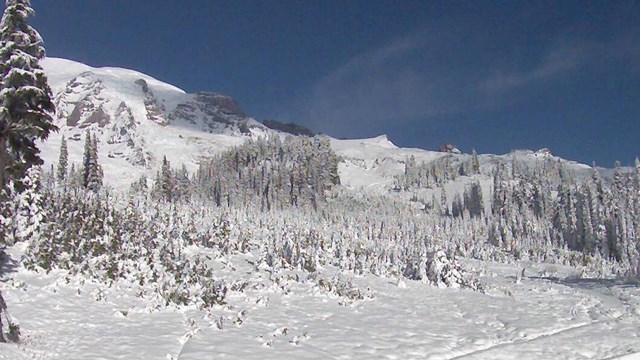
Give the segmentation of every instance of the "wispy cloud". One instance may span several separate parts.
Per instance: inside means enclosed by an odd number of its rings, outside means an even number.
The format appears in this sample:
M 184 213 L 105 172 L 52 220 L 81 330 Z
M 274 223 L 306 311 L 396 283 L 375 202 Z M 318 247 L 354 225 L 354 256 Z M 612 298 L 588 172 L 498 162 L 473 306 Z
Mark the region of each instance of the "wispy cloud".
M 447 111 L 445 103 L 438 99 L 437 92 L 441 85 L 442 79 L 441 75 L 435 76 L 436 69 L 427 69 L 428 64 L 421 64 L 415 60 L 417 54 L 424 52 L 430 42 L 423 32 L 419 32 L 396 40 L 382 47 L 355 57 L 342 66 L 325 76 L 316 83 L 309 96 L 304 102 L 302 115 L 312 126 L 330 133 L 340 129 L 354 130 L 377 125 L 384 121 L 399 121 L 420 116 L 430 116 Z
M 509 71 L 502 69 L 495 69 L 493 74 L 479 84 L 479 91 L 483 90 L 491 94 L 502 93 L 527 86 L 533 83 L 552 79 L 562 73 L 576 68 L 584 58 L 585 54 L 588 53 L 586 47 L 573 45 L 575 46 L 564 47 L 553 50 L 547 54 L 542 62 L 532 67 L 518 71 Z
M 610 42 L 592 42 L 570 38 L 556 39 L 542 47 L 533 59 L 504 58 L 504 54 L 494 54 L 483 48 L 483 42 L 463 39 L 467 34 L 423 29 L 412 34 L 392 41 L 377 49 L 358 55 L 320 79 L 301 103 L 298 118 L 315 129 L 336 135 L 355 136 L 369 132 L 377 132 L 409 122 L 430 122 L 445 115 L 468 112 L 489 107 L 501 106 L 513 99 L 520 99 L 533 86 L 542 85 L 550 86 L 580 69 L 591 66 L 596 61 L 607 61 L 614 58 L 625 60 L 629 65 L 638 60 L 639 49 L 631 36 Z

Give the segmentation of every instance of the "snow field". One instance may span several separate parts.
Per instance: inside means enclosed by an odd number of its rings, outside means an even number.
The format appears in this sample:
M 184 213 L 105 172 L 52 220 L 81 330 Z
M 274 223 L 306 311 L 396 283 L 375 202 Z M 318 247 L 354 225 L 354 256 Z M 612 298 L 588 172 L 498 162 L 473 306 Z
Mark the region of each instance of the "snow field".
M 248 285 L 241 291 L 229 291 L 226 304 L 207 309 L 162 307 L 151 297 L 137 297 L 138 286 L 121 281 L 110 287 L 71 277 L 60 271 L 38 274 L 17 266 L 9 279 L 0 285 L 10 307 L 11 315 L 20 322 L 23 341 L 19 344 L 0 344 L 0 358 L 9 359 L 128 359 L 132 358 L 175 359 L 427 359 L 604 359 L 640 352 L 640 291 L 636 284 L 612 279 L 576 279 L 577 269 L 563 266 L 527 263 L 498 264 L 472 260 L 463 261 L 466 267 L 478 269 L 487 294 L 468 290 L 444 289 L 405 279 L 402 287 L 395 278 L 378 277 L 368 273 L 362 276 L 347 275 L 330 266 L 322 267 L 315 276 L 300 270 L 281 270 L 274 275 L 267 266 L 257 266 L 257 259 L 252 253 L 232 255 L 213 260 L 215 278 Z M 326 290 L 318 279 L 335 280 L 336 275 L 370 295 L 361 300 L 351 301 Z M 526 270 L 523 279 L 516 285 L 516 275 L 524 266 Z M 12 258 L 19 259 L 20 248 L 12 248 Z

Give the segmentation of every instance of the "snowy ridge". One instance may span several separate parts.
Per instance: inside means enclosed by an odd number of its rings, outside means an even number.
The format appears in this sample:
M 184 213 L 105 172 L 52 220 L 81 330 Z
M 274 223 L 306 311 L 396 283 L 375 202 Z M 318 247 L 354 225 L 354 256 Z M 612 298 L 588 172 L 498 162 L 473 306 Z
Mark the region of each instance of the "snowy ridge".
M 399 148 L 390 141 L 385 134 L 377 137 L 368 139 L 342 140 L 332 139 L 331 144 L 335 152 L 345 160 L 340 165 L 339 170 L 343 185 L 352 188 L 364 188 L 372 190 L 383 190 L 392 186 L 394 177 L 404 172 L 404 162 L 407 157 L 414 156 L 427 163 L 446 154 L 428 151 L 421 149 Z
M 185 91 L 175 86 L 165 83 L 145 74 L 132 70 L 115 67 L 109 67 L 95 68 L 75 61 L 59 58 L 53 58 L 49 57 L 42 60 L 41 64 L 48 77 L 49 84 L 55 94 L 63 91 L 68 82 L 80 74 L 87 72 L 91 72 L 102 79 L 110 85 L 125 94 L 126 87 L 123 87 L 122 84 L 132 79 L 144 79 L 162 99 L 168 100 L 180 95 L 186 95 Z M 132 95 L 138 95 L 135 90 Z
M 80 163 L 85 133 L 88 128 L 97 134 L 99 142 L 99 157 L 105 173 L 105 181 L 115 186 L 126 186 L 142 173 L 152 177 L 164 155 L 175 166 L 185 164 L 190 171 L 195 171 L 200 161 L 228 148 L 241 143 L 249 136 L 264 136 L 270 133 L 279 133 L 283 137 L 288 135 L 268 128 L 246 115 L 231 97 L 213 93 L 188 94 L 181 89 L 136 71 L 114 67 L 96 68 L 70 60 L 47 57 L 42 63 L 55 97 L 56 123 L 61 129 L 41 146 L 46 165 L 57 163 L 61 136 L 68 138 L 70 163 Z M 371 139 L 331 140 L 332 149 L 342 158 L 339 169 L 342 184 L 351 189 L 363 188 L 369 191 L 384 192 L 393 188 L 395 179 L 404 173 L 406 160 L 412 156 L 419 163 L 427 163 L 449 156 L 452 162 L 464 161 L 470 157 L 464 154 L 451 154 L 414 148 L 401 148 L 392 143 L 385 134 Z M 587 174 L 590 167 L 554 157 L 547 149 L 536 152 L 522 149 L 505 155 L 480 155 L 480 162 L 487 175 L 497 163 L 510 161 L 514 157 L 519 161 L 530 165 L 549 159 L 565 162 L 574 172 Z M 448 183 L 449 190 L 458 192 L 467 180 L 461 179 L 458 185 Z

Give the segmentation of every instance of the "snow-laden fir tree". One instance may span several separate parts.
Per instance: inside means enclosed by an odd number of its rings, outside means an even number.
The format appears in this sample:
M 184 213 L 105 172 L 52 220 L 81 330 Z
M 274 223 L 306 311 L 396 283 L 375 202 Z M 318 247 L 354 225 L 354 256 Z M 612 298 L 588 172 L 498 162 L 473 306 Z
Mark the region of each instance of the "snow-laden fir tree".
M 68 152 L 67 143 L 65 138 L 63 135 L 61 142 L 60 151 L 57 170 L 57 179 L 60 181 L 64 181 L 67 174 L 68 158 Z
M 11 183 L 3 189 L 0 189 L 0 255 L 3 248 L 8 245 L 14 243 L 14 228 L 17 204 L 17 195 L 14 188 Z
M 28 169 L 23 180 L 24 190 L 18 196 L 18 205 L 17 212 L 15 217 L 16 221 L 16 240 L 30 240 L 37 241 L 39 237 L 44 219 L 43 202 L 41 192 L 41 171 L 39 167 L 34 166 Z
M 171 169 L 170 163 L 165 155 L 163 159 L 161 170 L 156 180 L 156 188 L 155 190 L 159 197 L 168 201 L 171 201 L 174 197 L 175 186 L 174 185 L 175 181 L 173 173 Z
M 87 130 L 85 138 L 82 173 L 82 183 L 83 187 L 96 192 L 102 185 L 102 171 L 98 163 L 97 146 L 97 138 Z
M 442 215 L 448 216 L 450 215 L 449 210 L 448 202 L 445 187 L 444 189 L 444 185 L 441 189 L 440 196 L 440 207 L 442 211 Z
M 33 165 L 39 165 L 43 162 L 39 155 L 39 150 L 36 145 L 36 140 L 46 139 L 51 131 L 57 130 L 52 121 L 54 106 L 51 100 L 51 91 L 39 62 L 45 55 L 42 38 L 36 30 L 27 23 L 27 19 L 34 14 L 29 0 L 6 0 L 6 7 L 0 22 L 0 168 L 0 202 L 7 202 L 3 191 L 9 181 L 13 181 L 21 191 L 24 187 L 21 182 L 28 169 Z M 7 307 L 0 292 L 0 319 L 4 317 L 9 324 L 9 336 L 16 339 L 19 334 L 19 328 L 8 318 Z M 5 341 L 4 328 L 0 320 L 0 341 Z
M 57 130 L 52 121 L 54 106 L 51 100 L 51 91 L 39 62 L 45 55 L 42 38 L 36 30 L 26 22 L 34 13 L 29 0 L 7 0 L 5 10 L 0 25 L 0 74 L 1 78 L 0 89 L 0 187 L 3 187 L 10 178 L 20 185 L 20 180 L 30 166 L 42 164 L 36 144 L 36 140 L 47 138 L 51 131 Z
M 472 152 L 472 158 L 471 162 L 472 174 L 480 174 L 480 166 L 478 156 L 475 149 L 473 149 Z

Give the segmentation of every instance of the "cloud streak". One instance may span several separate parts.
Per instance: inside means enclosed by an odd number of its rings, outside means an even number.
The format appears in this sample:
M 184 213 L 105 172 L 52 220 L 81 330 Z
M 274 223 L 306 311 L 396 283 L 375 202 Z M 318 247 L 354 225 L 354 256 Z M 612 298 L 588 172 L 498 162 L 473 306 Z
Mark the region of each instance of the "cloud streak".
M 490 51 L 482 35 L 472 35 L 450 31 L 446 32 L 423 29 L 355 57 L 320 79 L 298 106 L 300 110 L 296 117 L 314 129 L 338 136 L 361 136 L 382 132 L 394 127 L 417 123 L 432 124 L 444 116 L 502 106 L 525 96 L 536 85 L 550 86 L 582 69 L 588 68 L 596 62 L 624 61 L 631 66 L 638 61 L 638 47 L 631 35 L 612 42 L 591 42 L 579 39 L 557 39 L 539 50 L 535 57 L 524 59 Z
M 430 79 L 421 64 L 416 64 L 412 59 L 416 53 L 420 53 L 428 46 L 428 42 L 419 34 L 414 34 L 389 43 L 382 47 L 355 57 L 339 68 L 328 74 L 318 81 L 313 88 L 309 97 L 305 99 L 303 117 L 315 127 L 330 133 L 341 129 L 354 130 L 362 127 L 378 124 L 384 119 L 391 119 L 397 121 L 418 116 L 432 116 L 444 111 L 442 101 L 435 101 L 439 78 Z

